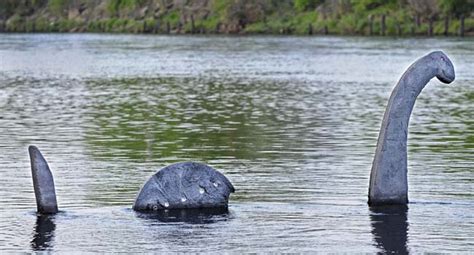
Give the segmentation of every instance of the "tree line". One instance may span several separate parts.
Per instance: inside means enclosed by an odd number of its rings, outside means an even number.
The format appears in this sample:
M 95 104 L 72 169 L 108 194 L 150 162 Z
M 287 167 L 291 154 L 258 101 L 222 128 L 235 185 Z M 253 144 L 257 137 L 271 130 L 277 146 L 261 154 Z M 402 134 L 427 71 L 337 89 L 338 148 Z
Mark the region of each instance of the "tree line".
M 7 32 L 115 32 L 138 33 L 230 33 L 253 34 L 257 33 L 268 34 L 329 34 L 352 35 L 389 35 L 393 36 L 414 35 L 474 35 L 474 0 L 105 0 L 101 1 L 93 0 L 0 0 L 0 31 Z

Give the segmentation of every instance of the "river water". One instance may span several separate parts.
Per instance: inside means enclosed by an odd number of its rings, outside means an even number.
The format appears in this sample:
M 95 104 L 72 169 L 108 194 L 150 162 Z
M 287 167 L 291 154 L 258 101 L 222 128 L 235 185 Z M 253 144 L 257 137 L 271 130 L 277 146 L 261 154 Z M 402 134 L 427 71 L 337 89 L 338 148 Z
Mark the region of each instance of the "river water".
M 346 37 L 209 37 L 69 34 L 0 34 L 0 247 L 1 251 L 114 252 L 217 252 L 301 252 L 310 251 L 333 252 L 465 252 L 474 250 L 474 40 L 453 38 L 409 39 Z M 370 169 L 384 108 L 392 88 L 406 68 L 416 59 L 431 51 L 444 50 L 455 64 L 457 80 L 448 86 L 433 79 L 419 97 L 410 123 L 409 144 L 409 206 L 394 208 L 369 208 L 366 203 Z M 220 214 L 184 212 L 144 215 L 133 212 L 131 206 L 142 184 L 159 169 L 171 163 L 190 160 L 204 162 L 223 172 L 234 184 L 237 192 L 231 196 L 229 211 Z M 27 149 L 30 144 L 37 145 L 48 160 L 54 176 L 61 213 L 51 217 L 37 216 Z

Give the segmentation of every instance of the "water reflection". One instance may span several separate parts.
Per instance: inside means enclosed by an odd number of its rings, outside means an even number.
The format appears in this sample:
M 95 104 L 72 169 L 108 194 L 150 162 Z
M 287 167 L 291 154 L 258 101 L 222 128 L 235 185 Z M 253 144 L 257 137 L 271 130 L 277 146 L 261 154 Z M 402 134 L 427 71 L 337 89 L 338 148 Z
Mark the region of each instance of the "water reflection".
M 381 249 L 381 254 L 408 254 L 409 252 L 407 245 L 407 239 L 408 225 L 407 216 L 408 208 L 405 204 L 400 206 L 383 206 L 371 207 L 369 208 L 371 212 L 370 217 L 372 228 L 372 234 L 375 241 L 375 246 Z
M 38 214 L 37 216 L 35 228 L 33 236 L 33 240 L 31 242 L 31 246 L 33 251 L 42 251 L 49 250 L 53 248 L 53 244 L 55 232 L 56 225 L 54 221 L 55 221 L 55 215 L 46 215 Z
M 165 223 L 180 222 L 194 224 L 207 224 L 228 220 L 230 215 L 228 208 L 202 208 L 203 209 L 169 210 L 162 210 L 148 213 L 136 212 L 137 217 L 148 220 L 153 222 L 157 220 Z
M 311 143 L 313 147 L 331 135 L 319 129 L 328 117 L 328 112 L 313 108 L 314 98 L 318 98 L 321 103 L 325 98 L 317 91 L 307 96 L 300 96 L 311 92 L 310 88 L 289 87 L 287 83 L 277 83 L 257 81 L 251 85 L 232 80 L 216 82 L 212 80 L 200 79 L 150 78 L 152 79 L 127 79 L 90 81 L 87 85 L 90 92 L 97 95 L 90 103 L 85 114 L 88 121 L 85 138 L 96 158 L 124 157 L 141 162 L 167 158 L 173 161 L 181 161 L 191 159 L 207 161 L 219 158 L 234 158 L 252 160 L 259 158 L 278 159 L 276 153 L 284 148 L 300 149 L 303 143 Z M 300 160 L 303 156 L 300 152 L 286 155 Z M 301 140 L 287 139 L 287 136 L 299 136 Z

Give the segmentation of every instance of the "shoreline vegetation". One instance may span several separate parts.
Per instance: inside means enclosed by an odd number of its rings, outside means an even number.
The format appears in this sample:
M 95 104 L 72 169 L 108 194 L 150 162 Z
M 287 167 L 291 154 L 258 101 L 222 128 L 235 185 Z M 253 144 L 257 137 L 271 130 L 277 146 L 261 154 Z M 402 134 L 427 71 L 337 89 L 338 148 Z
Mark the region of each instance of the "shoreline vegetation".
M 0 0 L 0 32 L 82 32 L 176 34 L 283 34 L 306 35 L 318 34 L 337 35 L 421 36 L 474 36 L 474 0 L 102 0 Z

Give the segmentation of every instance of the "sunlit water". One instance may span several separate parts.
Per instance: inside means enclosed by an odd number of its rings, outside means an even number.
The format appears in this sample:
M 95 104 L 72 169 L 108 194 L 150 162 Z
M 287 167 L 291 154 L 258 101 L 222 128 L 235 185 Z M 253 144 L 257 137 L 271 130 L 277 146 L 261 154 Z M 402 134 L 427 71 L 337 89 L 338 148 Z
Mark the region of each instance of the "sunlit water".
M 331 37 L 214 37 L 107 35 L 0 34 L 0 251 L 33 251 L 144 252 L 187 251 L 195 252 L 236 251 L 296 252 L 309 251 L 354 252 L 449 252 L 472 251 L 474 247 L 474 41 L 470 39 L 402 39 Z M 383 112 L 392 88 L 406 68 L 417 58 L 435 49 L 443 49 L 454 62 L 458 79 L 450 86 L 433 79 L 419 97 L 410 123 L 409 146 L 409 208 L 370 209 L 366 204 L 369 174 Z M 178 214 L 140 215 L 130 209 L 137 192 L 150 175 L 168 164 L 187 160 L 205 162 L 224 173 L 238 190 L 231 196 L 229 212 L 215 215 L 182 213 Z M 61 213 L 51 217 L 37 217 L 27 149 L 30 144 L 37 145 L 50 163 L 55 179 Z

